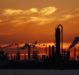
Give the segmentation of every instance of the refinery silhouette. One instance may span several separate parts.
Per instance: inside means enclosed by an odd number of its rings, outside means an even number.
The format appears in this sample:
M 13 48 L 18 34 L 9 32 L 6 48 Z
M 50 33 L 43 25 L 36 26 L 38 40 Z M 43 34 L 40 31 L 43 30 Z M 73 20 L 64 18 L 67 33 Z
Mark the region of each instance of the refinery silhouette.
M 37 51 L 33 51 L 31 56 L 31 50 L 34 50 L 35 48 L 35 44 L 36 46 L 37 42 L 36 40 L 34 44 L 30 44 L 26 43 L 23 47 L 19 47 L 17 43 L 16 46 L 17 44 L 17 49 L 16 56 L 13 57 L 15 58 L 11 57 L 10 61 L 8 55 L 8 53 L 5 53 L 4 49 L 5 51 L 6 49 L 4 48 L 7 48 L 11 46 L 9 45 L 3 48 L 0 48 L 0 68 L 3 69 L 79 69 L 79 61 L 77 60 L 76 59 L 76 50 L 75 46 L 78 42 L 79 41 L 79 37 L 76 37 L 75 39 L 69 47 L 67 51 L 66 52 L 63 48 L 63 26 L 60 24 L 56 27 L 55 32 L 55 45 L 50 46 L 49 44 L 49 46 L 47 52 L 48 50 L 48 56 L 47 56 L 44 54 L 42 54 L 42 58 L 39 60 L 38 56 Z M 24 55 L 24 59 L 22 60 L 20 60 L 20 49 L 25 50 L 27 49 L 27 53 L 29 53 L 27 55 L 28 59 L 26 59 L 26 55 Z M 71 48 L 74 48 L 74 58 L 72 61 L 70 58 L 70 52 Z M 78 56 L 77 58 L 79 58 Z

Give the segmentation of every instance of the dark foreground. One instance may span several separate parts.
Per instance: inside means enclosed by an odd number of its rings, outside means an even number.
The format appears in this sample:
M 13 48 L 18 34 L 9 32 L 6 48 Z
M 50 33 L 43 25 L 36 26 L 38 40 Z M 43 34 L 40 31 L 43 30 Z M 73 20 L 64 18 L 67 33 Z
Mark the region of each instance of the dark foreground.
M 0 69 L 79 69 L 79 62 L 77 61 L 73 62 L 75 61 L 61 61 L 63 62 L 55 61 L 50 62 L 52 61 L 45 62 L 47 61 L 43 62 L 45 61 L 32 61 L 28 60 L 30 61 L 4 61 L 0 62 Z

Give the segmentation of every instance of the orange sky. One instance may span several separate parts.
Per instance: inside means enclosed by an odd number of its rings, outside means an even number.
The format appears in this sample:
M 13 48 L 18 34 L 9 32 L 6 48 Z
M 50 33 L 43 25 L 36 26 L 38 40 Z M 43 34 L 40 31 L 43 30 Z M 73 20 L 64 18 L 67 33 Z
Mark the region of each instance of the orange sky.
M 58 24 L 62 24 L 64 28 L 64 40 L 65 42 L 69 42 L 73 40 L 76 36 L 79 36 L 79 0 L 0 0 L 0 42 L 4 42 L 2 43 L 8 42 L 21 41 L 32 42 L 36 40 L 40 41 L 41 42 L 50 42 L 54 41 L 55 35 L 55 28 Z

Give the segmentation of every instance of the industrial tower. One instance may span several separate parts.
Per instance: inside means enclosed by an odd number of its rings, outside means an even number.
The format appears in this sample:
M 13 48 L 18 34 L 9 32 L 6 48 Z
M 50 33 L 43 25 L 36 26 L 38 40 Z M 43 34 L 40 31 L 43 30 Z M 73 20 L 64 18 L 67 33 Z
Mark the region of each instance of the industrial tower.
M 56 47 L 56 59 L 59 60 L 61 59 L 61 51 L 59 50 L 62 50 L 62 55 L 63 53 L 63 27 L 60 23 L 56 28 L 55 35 Z

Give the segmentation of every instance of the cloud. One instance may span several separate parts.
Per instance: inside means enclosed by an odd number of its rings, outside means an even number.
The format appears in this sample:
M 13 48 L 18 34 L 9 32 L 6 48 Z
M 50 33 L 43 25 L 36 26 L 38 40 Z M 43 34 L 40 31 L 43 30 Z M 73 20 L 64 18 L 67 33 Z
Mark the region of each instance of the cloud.
M 41 17 L 32 17 L 28 20 L 28 24 L 30 22 L 36 23 L 38 25 L 42 25 L 49 24 L 51 20 L 51 18 Z
M 4 9 L 0 12 L 3 14 L 0 14 L 0 16 L 2 16 L 1 20 L 0 18 L 0 23 L 4 22 L 5 24 L 7 21 L 7 25 L 9 22 L 11 26 L 12 25 L 15 27 L 23 25 L 21 26 L 25 25 L 29 25 L 27 24 L 30 23 L 36 25 L 45 25 L 49 24 L 53 22 L 58 22 L 63 21 L 61 22 L 68 21 L 79 16 L 79 15 L 78 11 L 79 13 L 78 8 L 73 10 L 73 12 L 70 12 L 69 8 L 68 10 L 63 10 L 65 11 L 61 10 L 60 11 L 56 9 L 59 9 L 53 6 L 48 6 L 50 7 L 39 8 L 35 8 L 23 9 L 25 10 L 21 9 Z
M 37 8 L 32 8 L 28 11 L 35 13 L 38 13 L 39 12 Z
M 50 18 L 52 14 L 53 16 L 53 13 L 55 13 L 57 9 L 58 8 L 54 7 L 50 6 L 52 7 L 38 8 L 32 8 L 23 10 L 21 9 L 4 9 L 2 14 L 5 18 L 6 20 L 7 18 L 11 20 L 8 22 L 12 23 L 13 26 L 13 23 L 15 27 L 16 25 L 16 27 L 26 23 L 31 23 L 29 22 L 34 23 L 35 23 L 39 25 L 44 25 L 50 23 L 50 21 L 55 17 L 51 18 Z
M 45 7 L 47 8 L 43 8 L 40 12 L 42 14 L 46 16 L 48 16 L 54 13 L 55 11 L 56 13 L 57 8 L 55 7 Z
M 24 10 L 18 9 L 6 9 L 3 11 L 3 15 L 13 16 L 14 15 L 26 15 L 38 13 L 36 14 L 41 15 L 46 15 L 44 16 L 48 15 L 48 16 L 54 13 L 57 9 L 56 7 L 48 7 L 40 9 L 36 8 L 32 8 Z
M 7 36 L 11 38 L 12 36 L 12 38 L 17 37 L 14 39 L 22 38 L 23 36 L 26 40 L 27 39 L 29 35 L 30 37 L 32 33 L 33 36 L 33 33 L 38 36 L 37 32 L 38 34 L 38 32 L 43 34 L 44 32 L 45 34 L 47 33 L 43 30 L 45 30 L 49 33 L 46 34 L 50 34 L 51 30 L 52 31 L 56 24 L 61 23 L 66 27 L 64 28 L 68 28 L 66 26 L 67 23 L 67 26 L 72 25 L 78 25 L 79 23 L 79 11 L 78 9 L 68 10 L 70 9 L 66 10 L 65 9 L 63 10 L 56 8 L 58 7 L 48 6 L 50 7 L 39 8 L 31 7 L 33 8 L 25 9 L 10 9 L 12 8 L 8 9 L 4 9 L 0 10 L 0 36 Z M 73 30 L 77 30 L 75 29 L 79 27 L 77 27 Z M 31 32 L 28 31 L 31 30 Z M 41 32 L 39 31 L 40 29 L 41 31 Z
M 28 15 L 36 13 L 38 13 L 38 10 L 35 8 L 31 8 L 26 10 L 16 9 L 6 9 L 3 11 L 3 15 L 8 16 L 15 16 L 20 15 L 18 16 L 24 15 Z
M 63 16 L 65 19 L 69 19 L 75 17 L 73 15 L 67 14 Z
M 59 20 L 61 21 L 65 21 L 73 18 L 74 16 L 75 15 L 68 14 L 64 14 L 64 16 L 63 14 Z
M 5 9 L 3 13 L 3 15 L 11 16 L 20 14 L 24 11 L 23 10 L 11 9 Z

